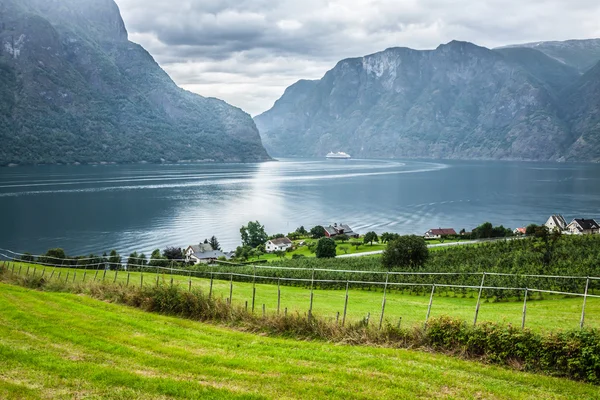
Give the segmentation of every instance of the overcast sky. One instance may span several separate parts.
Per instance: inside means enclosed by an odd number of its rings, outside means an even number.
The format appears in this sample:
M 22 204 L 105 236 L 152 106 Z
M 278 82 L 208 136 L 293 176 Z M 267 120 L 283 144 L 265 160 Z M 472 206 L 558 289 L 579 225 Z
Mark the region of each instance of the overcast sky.
M 404 46 L 419 49 L 430 49 L 454 39 L 469 41 L 488 47 L 534 41 L 600 37 L 600 1 L 596 0 L 349 0 L 342 1 L 303 0 L 116 0 L 121 9 L 131 40 L 144 46 L 180 86 L 203 95 L 220 98 L 254 115 L 269 109 L 287 87 L 300 79 L 319 79 L 341 59 L 369 54 L 394 46 Z

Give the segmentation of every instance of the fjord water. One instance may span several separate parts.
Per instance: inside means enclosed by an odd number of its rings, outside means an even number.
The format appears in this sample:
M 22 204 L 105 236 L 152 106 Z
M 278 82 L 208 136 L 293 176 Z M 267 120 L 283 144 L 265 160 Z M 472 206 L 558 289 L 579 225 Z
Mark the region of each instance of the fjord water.
M 600 165 L 545 163 L 469 161 L 323 160 L 287 159 L 276 162 L 253 164 L 104 165 L 100 166 L 49 166 L 6 168 L 0 170 L 0 247 L 22 252 L 41 253 L 52 247 L 63 247 L 70 254 L 101 253 L 115 248 L 123 254 L 136 250 L 148 253 L 153 249 L 194 244 L 216 234 L 225 250 L 233 249 L 240 244 L 239 227 L 250 220 L 259 220 L 270 233 L 287 233 L 302 225 L 308 228 L 317 224 L 346 223 L 361 233 L 371 230 L 421 234 L 430 228 L 445 227 L 470 230 L 482 222 L 488 221 L 514 228 L 532 223 L 543 223 L 551 213 L 561 213 L 568 219 L 575 217 L 600 217 Z

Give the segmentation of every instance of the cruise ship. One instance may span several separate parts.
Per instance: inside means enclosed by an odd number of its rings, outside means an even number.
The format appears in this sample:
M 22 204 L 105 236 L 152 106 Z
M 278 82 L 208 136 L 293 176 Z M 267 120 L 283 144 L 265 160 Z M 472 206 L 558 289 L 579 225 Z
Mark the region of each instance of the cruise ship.
M 327 160 L 328 159 L 350 159 L 351 157 L 350 155 L 344 152 L 339 152 L 335 153 L 331 152 L 326 155 Z

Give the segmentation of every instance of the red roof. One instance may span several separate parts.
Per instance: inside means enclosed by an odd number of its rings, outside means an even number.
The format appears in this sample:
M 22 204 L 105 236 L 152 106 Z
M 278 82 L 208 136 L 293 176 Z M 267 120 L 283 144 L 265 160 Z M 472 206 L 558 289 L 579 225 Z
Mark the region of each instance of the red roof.
M 455 230 L 451 228 L 440 228 L 438 229 L 431 229 L 431 230 L 427 232 L 432 235 L 437 235 L 441 236 L 446 235 L 455 235 L 457 234 Z
M 520 233 L 525 234 L 526 232 L 526 228 L 524 227 L 519 227 L 521 228 L 516 228 L 516 232 L 517 231 Z

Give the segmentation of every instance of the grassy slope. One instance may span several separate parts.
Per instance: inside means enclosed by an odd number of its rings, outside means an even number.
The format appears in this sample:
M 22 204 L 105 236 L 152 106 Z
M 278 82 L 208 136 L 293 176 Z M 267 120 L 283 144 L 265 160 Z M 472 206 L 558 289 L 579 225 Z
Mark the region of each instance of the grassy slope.
M 583 301 L 582 297 L 572 298 L 545 295 L 544 300 L 528 300 L 526 326 L 534 330 L 574 329 L 578 327 Z M 401 316 L 403 326 L 422 324 L 425 319 L 430 295 L 420 296 L 405 294 L 394 290 L 387 293 L 385 317 L 391 324 L 396 324 Z M 447 315 L 471 321 L 474 317 L 477 292 L 472 292 L 466 298 L 447 296 L 442 290 L 434 298 L 431 312 L 431 316 Z M 382 291 L 370 291 L 357 289 L 350 290 L 348 306 L 348 319 L 355 321 L 364 317 L 370 312 L 372 322 L 379 323 L 382 300 Z M 520 327 L 523 303 L 518 301 L 494 303 L 482 301 L 479 316 L 479 321 L 509 322 Z M 313 313 L 324 318 L 335 318 L 337 312 L 343 313 L 345 296 L 345 290 L 314 290 Z M 285 307 L 291 312 L 304 313 L 308 311 L 310 299 L 310 290 L 306 288 L 281 286 L 281 312 Z M 269 284 L 257 284 L 255 306 L 256 312 L 262 312 L 262 304 L 266 305 L 267 312 L 275 312 L 277 305 L 277 286 Z M 243 305 L 247 300 L 250 308 L 252 296 L 252 283 L 233 282 L 233 304 Z M 586 306 L 586 326 L 600 328 L 600 298 L 588 298 Z M 213 286 L 213 295 L 225 298 L 229 296 L 230 285 L 228 281 L 215 280 Z M 62 269 L 60 279 L 64 280 L 69 272 L 70 282 L 75 271 L 78 283 L 83 279 L 84 270 Z M 205 279 L 192 278 L 192 286 L 209 290 L 209 280 Z M 156 274 L 144 273 L 144 285 L 156 284 Z M 174 284 L 188 285 L 188 277 L 173 275 Z M 132 272 L 130 276 L 130 284 L 140 285 L 140 273 Z M 120 271 L 117 275 L 117 282 L 126 283 L 127 273 Z M 115 271 L 108 271 L 105 279 L 108 283 L 114 281 Z M 160 275 L 161 282 L 170 284 L 170 275 Z M 87 271 L 86 281 L 94 279 L 95 271 Z M 29 275 L 36 267 L 38 277 L 44 268 L 38 266 L 30 268 Z M 51 268 L 47 268 L 44 276 L 49 277 Z M 99 271 L 97 280 L 102 279 L 103 271 Z M 24 266 L 20 273 L 24 275 L 28 269 Z M 53 279 L 57 279 L 59 272 L 55 272 Z M 15 272 L 19 270 L 18 263 Z
M 0 283 L 0 398 L 70 398 L 79 397 L 144 398 L 186 397 L 191 398 L 478 398 L 544 399 L 595 398 L 599 388 L 587 384 L 508 370 L 443 356 L 413 351 L 344 346 L 262 337 L 180 319 L 160 316 L 75 295 L 38 292 Z

